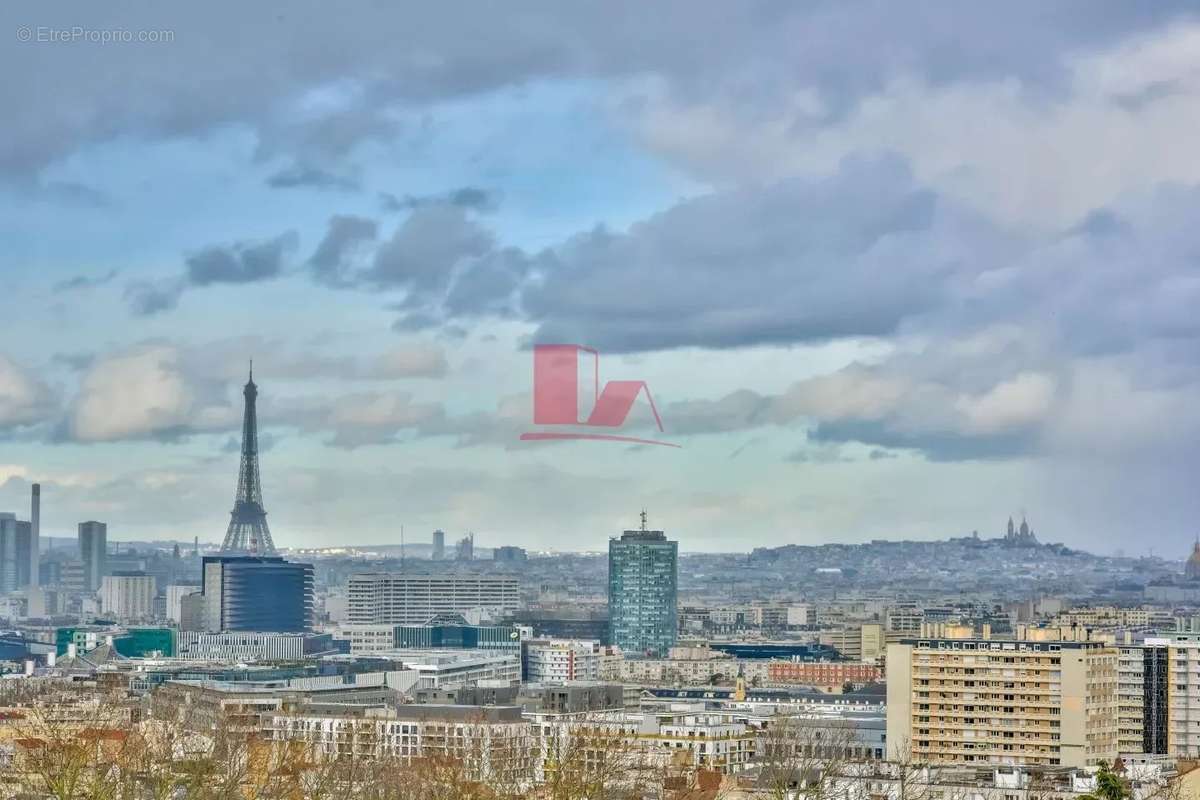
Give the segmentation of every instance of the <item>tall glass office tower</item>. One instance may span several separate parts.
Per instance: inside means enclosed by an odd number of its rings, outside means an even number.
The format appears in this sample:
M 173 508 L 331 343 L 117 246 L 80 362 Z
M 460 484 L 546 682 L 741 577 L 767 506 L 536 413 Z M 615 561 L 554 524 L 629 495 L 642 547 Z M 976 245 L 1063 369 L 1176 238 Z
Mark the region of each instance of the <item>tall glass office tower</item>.
M 627 658 L 665 657 L 677 638 L 677 542 L 667 540 L 663 531 L 646 530 L 645 512 L 642 512 L 642 530 L 626 530 L 619 539 L 611 539 L 609 543 L 609 569 L 608 596 L 612 642 L 621 648 Z

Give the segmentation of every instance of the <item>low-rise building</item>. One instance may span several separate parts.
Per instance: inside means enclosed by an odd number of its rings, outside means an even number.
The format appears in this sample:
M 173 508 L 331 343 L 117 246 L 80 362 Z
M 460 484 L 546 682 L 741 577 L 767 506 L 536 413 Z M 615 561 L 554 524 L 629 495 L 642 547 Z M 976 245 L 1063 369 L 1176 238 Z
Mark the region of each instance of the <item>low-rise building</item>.
M 772 661 L 767 664 L 767 680 L 772 683 L 797 684 L 833 688 L 839 688 L 845 684 L 866 683 L 878 681 L 883 677 L 883 669 L 874 663 L 852 662 L 818 662 Z
M 213 661 L 230 660 L 290 660 L 317 657 L 334 651 L 332 635 L 308 633 L 235 632 L 211 633 L 192 631 L 181 631 L 178 638 L 179 658 Z

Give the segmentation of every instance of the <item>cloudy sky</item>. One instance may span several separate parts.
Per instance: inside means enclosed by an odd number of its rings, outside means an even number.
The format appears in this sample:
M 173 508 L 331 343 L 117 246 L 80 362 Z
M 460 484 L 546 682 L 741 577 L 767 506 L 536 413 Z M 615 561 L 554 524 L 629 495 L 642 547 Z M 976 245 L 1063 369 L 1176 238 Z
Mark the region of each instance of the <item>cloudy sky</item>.
M 774 544 L 999 533 L 1008 516 L 1026 511 L 1041 538 L 1104 551 L 1185 553 L 1200 524 L 1200 153 L 1200 14 L 1186 2 L 664 2 L 327 4 L 8 3 L 1 11 L 0 223 L 4 334 L 0 341 L 0 508 L 26 512 L 29 482 L 43 482 L 45 532 L 66 536 L 82 518 L 108 521 L 112 539 L 222 537 L 235 488 L 242 383 L 251 357 L 260 394 L 265 499 L 276 543 L 287 547 L 382 542 L 475 530 L 478 544 L 597 550 L 644 508 L 689 550 L 734 550 Z M 601 350 L 600 379 L 646 380 L 664 421 L 661 435 L 641 402 L 622 433 L 668 439 L 679 449 L 602 442 L 532 443 L 532 343 L 569 341 Z

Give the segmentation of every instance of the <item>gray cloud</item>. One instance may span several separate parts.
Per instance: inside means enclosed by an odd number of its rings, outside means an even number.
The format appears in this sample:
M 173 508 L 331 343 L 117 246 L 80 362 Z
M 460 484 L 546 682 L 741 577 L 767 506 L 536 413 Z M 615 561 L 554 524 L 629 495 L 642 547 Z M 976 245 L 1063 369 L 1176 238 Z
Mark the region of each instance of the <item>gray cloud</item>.
M 399 131 L 390 107 L 423 104 L 542 79 L 609 78 L 659 74 L 691 94 L 716 86 L 759 90 L 805 78 L 844 103 L 881 83 L 897 68 L 913 69 L 943 83 L 974 75 L 1008 75 L 1054 83 L 1062 50 L 1102 43 L 1154 25 L 1191 6 L 1182 0 L 1149 5 L 1112 2 L 1017 3 L 982 11 L 946 0 L 913 9 L 865 1 L 795 5 L 781 2 L 744 7 L 676 0 L 650 19 L 632 2 L 585 5 L 538 2 L 519 9 L 447 2 L 418 13 L 372 6 L 347 7 L 337 24 L 329 25 L 319 4 L 303 3 L 288 14 L 221 4 L 209 14 L 172 7 L 153 10 L 83 5 L 39 8 L 35 14 L 7 7 L 3 18 L 10 30 L 20 25 L 173 30 L 177 36 L 168 44 L 122 50 L 84 43 L 66 50 L 29 45 L 5 48 L 0 66 L 6 73 L 32 76 L 4 87 L 0 100 L 19 125 L 8 131 L 0 155 L 0 171 L 33 172 L 80 147 L 121 134 L 146 137 L 201 135 L 232 121 L 248 123 L 259 135 L 265 156 L 286 152 L 337 157 L 364 141 L 389 142 Z M 337 86 L 347 98 L 340 104 L 313 112 L 312 92 Z M 72 114 L 48 113 L 43 99 L 53 94 Z M 235 36 L 219 21 L 236 12 L 240 22 Z M 213 65 L 210 53 L 219 50 L 230 55 Z M 846 59 L 846 46 L 853 45 L 857 57 Z M 100 58 L 105 69 L 88 69 Z
M 71 353 L 55 353 L 51 359 L 55 364 L 60 364 L 73 371 L 82 371 L 86 369 L 91 365 L 95 358 L 95 354 L 88 352 L 75 352 Z
M 112 204 L 112 200 L 107 194 L 100 190 L 82 183 L 66 181 L 50 181 L 38 183 L 32 187 L 31 196 L 37 199 L 51 202 L 59 205 L 93 209 L 106 208 Z
M 52 290 L 57 293 L 72 291 L 88 290 L 104 286 L 112 282 L 119 275 L 118 270 L 112 269 L 105 273 L 94 275 L 78 275 L 55 284 Z
M 191 285 L 204 286 L 217 283 L 249 283 L 277 277 L 283 268 L 285 254 L 295 247 L 297 239 L 295 232 L 288 232 L 269 240 L 209 246 L 187 257 L 185 261 L 187 279 Z
M 336 215 L 330 218 L 326 233 L 308 261 L 314 277 L 319 282 L 335 286 L 348 285 L 354 270 L 353 257 L 362 253 L 365 247 L 376 240 L 378 233 L 378 225 L 374 220 L 350 215 Z
M 241 241 L 228 244 L 211 245 L 185 256 L 185 271 L 177 277 L 134 280 L 125 286 L 124 297 L 132 313 L 139 316 L 151 316 L 175 308 L 186 290 L 192 287 L 205 287 L 218 284 L 245 284 L 277 278 L 283 272 L 287 255 L 297 247 L 298 237 L 293 230 L 270 239 L 254 241 Z
M 378 248 L 370 268 L 361 275 L 362 281 L 381 288 L 401 288 L 408 291 L 406 304 L 413 306 L 439 298 L 451 281 L 457 268 L 467 259 L 488 254 L 495 248 L 492 234 L 468 216 L 462 208 L 443 205 L 416 208 L 398 227 L 393 235 Z
M 740 190 L 688 200 L 637 225 L 626 235 L 599 230 L 575 238 L 554 252 L 559 263 L 523 295 L 523 307 L 540 326 L 535 338 L 546 341 L 587 341 L 608 351 L 648 350 L 683 346 L 734 347 L 757 343 L 809 341 L 849 336 L 881 336 L 893 333 L 904 318 L 939 306 L 957 277 L 983 268 L 996 254 L 978 251 L 971 220 L 915 184 L 901 161 L 849 162 L 840 175 L 826 181 L 791 180 L 759 190 Z
M 278 189 L 305 188 L 351 192 L 357 191 L 361 188 L 357 179 L 317 167 L 297 164 L 281 170 L 268 177 L 266 182 L 269 187 Z
M 380 204 L 383 210 L 389 212 L 408 211 L 432 205 L 450 205 L 481 212 L 494 210 L 498 203 L 498 199 L 494 193 L 482 188 L 471 186 L 464 186 L 443 194 L 431 195 L 405 195 L 401 197 L 385 192 L 380 194 Z
M 535 341 L 580 341 L 613 353 L 691 346 L 726 348 L 765 343 L 788 343 L 854 336 L 885 336 L 894 333 L 903 321 L 947 304 L 957 285 L 1003 262 L 1015 244 L 980 220 L 918 185 L 899 158 L 848 161 L 838 175 L 824 180 L 792 179 L 767 187 L 719 192 L 684 201 L 618 234 L 598 227 L 539 254 L 493 247 L 490 235 L 462 214 L 443 209 L 423 220 L 418 210 L 397 232 L 392 245 L 376 253 L 374 283 L 412 286 L 400 327 L 410 330 L 458 317 L 519 315 L 538 325 Z
M 124 296 L 134 314 L 141 316 L 150 316 L 176 307 L 185 287 L 185 281 L 177 278 L 162 280 L 147 280 L 133 281 L 126 286 Z

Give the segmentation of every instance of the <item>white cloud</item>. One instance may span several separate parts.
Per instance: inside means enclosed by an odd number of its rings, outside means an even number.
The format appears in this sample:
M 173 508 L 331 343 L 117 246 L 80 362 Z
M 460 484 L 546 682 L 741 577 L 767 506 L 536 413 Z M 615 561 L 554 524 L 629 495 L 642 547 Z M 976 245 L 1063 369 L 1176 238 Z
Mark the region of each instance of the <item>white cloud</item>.
M 53 397 L 48 387 L 32 374 L 4 354 L 0 354 L 0 430 L 33 424 L 47 419 L 53 412 Z
M 992 434 L 1038 424 L 1045 419 L 1054 400 L 1056 384 L 1052 376 L 1024 371 L 1011 379 L 1000 382 L 984 393 L 972 396 L 964 394 L 956 400 L 954 407 L 964 420 L 964 430 L 975 433 Z
M 395 347 L 376 357 L 365 371 L 370 376 L 381 379 L 398 379 L 416 377 L 440 377 L 446 373 L 447 363 L 444 348 L 433 343 L 415 343 L 410 345 Z
M 182 369 L 180 350 L 168 345 L 144 345 L 97 360 L 84 377 L 70 415 L 70 430 L 73 438 L 87 443 L 135 438 L 173 437 L 191 432 L 222 429 L 236 423 L 237 411 L 207 387 L 189 378 Z

